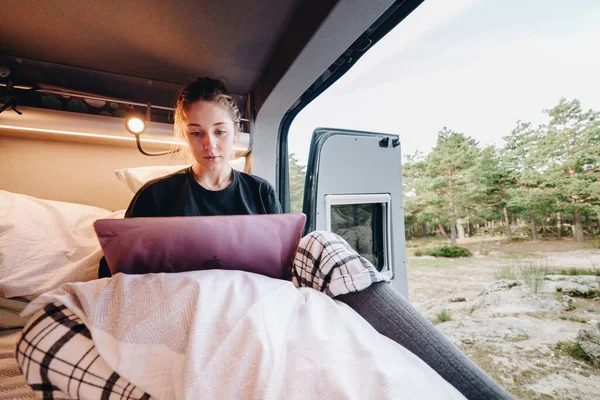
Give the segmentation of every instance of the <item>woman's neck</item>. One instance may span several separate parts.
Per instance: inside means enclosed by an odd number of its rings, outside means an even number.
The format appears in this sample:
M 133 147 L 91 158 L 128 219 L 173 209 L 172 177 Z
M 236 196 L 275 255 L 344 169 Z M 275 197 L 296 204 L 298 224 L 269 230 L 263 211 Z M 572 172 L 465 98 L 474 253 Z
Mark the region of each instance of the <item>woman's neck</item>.
M 201 186 L 209 190 L 215 191 L 224 189 L 232 183 L 232 168 L 228 165 L 223 167 L 222 169 L 213 171 L 202 168 L 198 163 L 194 163 L 192 169 L 195 179 Z

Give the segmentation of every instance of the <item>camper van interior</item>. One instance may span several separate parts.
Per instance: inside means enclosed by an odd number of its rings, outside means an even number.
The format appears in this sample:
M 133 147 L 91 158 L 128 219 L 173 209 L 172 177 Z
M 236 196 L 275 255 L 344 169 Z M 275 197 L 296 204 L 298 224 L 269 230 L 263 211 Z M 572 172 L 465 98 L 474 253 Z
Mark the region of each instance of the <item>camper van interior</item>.
M 274 188 L 283 211 L 290 213 L 287 133 L 296 114 L 343 75 L 381 38 L 413 12 L 423 0 L 189 1 L 24 1 L 0 3 L 3 17 L 0 26 L 0 394 L 0 398 L 22 399 L 47 398 L 255 398 L 422 398 L 511 398 L 408 304 L 401 181 L 390 179 L 401 172 L 401 140 L 397 134 L 357 131 L 349 127 L 319 128 L 313 136 L 304 196 L 305 235 L 317 230 L 343 234 L 335 213 L 343 208 L 371 214 L 368 229 L 355 228 L 370 244 L 357 252 L 390 282 L 398 298 L 372 297 L 372 304 L 398 314 L 397 337 L 387 338 L 378 326 L 391 323 L 385 315 L 363 310 L 368 301 L 339 301 L 316 290 L 296 287 L 289 282 L 249 273 L 214 270 L 197 273 L 135 275 L 117 274 L 109 279 L 97 279 L 102 251 L 92 224 L 97 220 L 121 219 L 136 192 L 148 181 L 182 170 L 194 161 L 184 150 L 187 144 L 173 134 L 175 98 L 184 86 L 199 75 L 223 79 L 242 113 L 232 167 L 262 178 Z

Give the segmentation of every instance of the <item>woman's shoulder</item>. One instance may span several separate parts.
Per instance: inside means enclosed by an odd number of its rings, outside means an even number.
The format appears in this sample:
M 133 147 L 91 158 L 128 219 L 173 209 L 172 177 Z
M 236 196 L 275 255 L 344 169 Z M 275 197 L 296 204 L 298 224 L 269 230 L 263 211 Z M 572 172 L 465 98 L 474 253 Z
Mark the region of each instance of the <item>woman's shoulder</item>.
M 190 167 L 186 167 L 168 175 L 163 176 L 147 181 L 139 190 L 139 192 L 147 190 L 166 189 L 176 186 L 184 182 L 187 178 L 189 174 Z
M 235 170 L 235 172 L 238 176 L 240 181 L 247 186 L 251 186 L 256 187 L 262 190 L 268 191 L 272 191 L 273 189 L 272 185 L 266 180 L 258 176 L 250 174 Z
M 181 193 L 179 189 L 185 182 L 189 173 L 189 167 L 188 167 L 165 176 L 150 180 L 141 187 L 134 196 L 126 212 L 126 217 L 145 217 L 160 216 L 165 205 L 169 203 L 169 199 L 173 196 L 173 193 Z

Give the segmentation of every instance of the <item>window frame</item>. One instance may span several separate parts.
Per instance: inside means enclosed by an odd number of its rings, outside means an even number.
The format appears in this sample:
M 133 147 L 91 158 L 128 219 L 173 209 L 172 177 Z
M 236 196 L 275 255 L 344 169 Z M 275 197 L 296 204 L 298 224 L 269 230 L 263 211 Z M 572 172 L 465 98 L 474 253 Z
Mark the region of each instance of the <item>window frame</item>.
M 392 256 L 391 206 L 391 195 L 388 193 L 371 193 L 369 194 L 341 194 L 325 195 L 325 224 L 328 231 L 331 231 L 332 225 L 331 211 L 332 207 L 338 205 L 357 205 L 382 204 L 382 224 L 381 224 L 383 239 L 382 243 L 383 249 L 384 262 L 381 269 L 377 268 L 381 272 L 389 272 L 393 274 L 393 269 L 391 264 Z M 373 232 L 373 239 L 375 239 L 375 231 Z M 375 240 L 373 241 L 375 246 Z

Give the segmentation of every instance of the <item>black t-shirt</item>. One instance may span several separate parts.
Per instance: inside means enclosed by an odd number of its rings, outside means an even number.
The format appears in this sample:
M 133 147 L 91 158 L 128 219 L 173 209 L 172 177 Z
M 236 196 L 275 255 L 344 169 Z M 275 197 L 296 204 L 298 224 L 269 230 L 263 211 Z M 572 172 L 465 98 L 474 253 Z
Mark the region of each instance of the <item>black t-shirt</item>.
M 263 179 L 258 177 L 234 170 L 232 182 L 227 188 L 217 191 L 209 191 L 196 182 L 190 167 L 165 177 L 151 181 L 144 185 L 134 197 L 125 214 L 125 218 L 136 217 L 200 216 L 223 215 L 274 214 L 282 212 L 280 204 L 271 185 Z
M 269 214 L 283 213 L 280 204 L 271 185 L 265 179 L 234 170 L 232 182 L 227 188 L 217 191 L 211 191 L 204 188 L 195 180 L 191 167 L 164 177 L 148 182 L 136 193 L 125 214 L 125 218 L 148 217 L 197 216 L 230 215 Z M 110 277 L 111 273 L 103 257 L 99 269 L 99 277 Z

